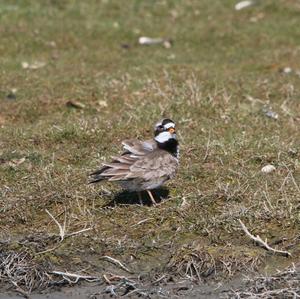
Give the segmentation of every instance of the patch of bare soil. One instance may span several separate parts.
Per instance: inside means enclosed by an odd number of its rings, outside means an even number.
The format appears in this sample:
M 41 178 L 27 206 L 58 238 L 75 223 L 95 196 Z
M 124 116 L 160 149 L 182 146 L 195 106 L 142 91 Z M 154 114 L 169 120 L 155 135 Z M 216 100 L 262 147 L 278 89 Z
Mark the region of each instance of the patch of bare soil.
M 118 260 L 107 257 L 107 261 L 120 269 L 113 268 L 107 269 L 106 274 L 100 273 L 89 274 L 82 272 L 55 271 L 50 263 L 38 263 L 29 252 L 18 253 L 11 251 L 0 253 L 0 267 L 1 289 L 0 298 L 30 298 L 34 299 L 49 298 L 60 298 L 64 299 L 73 298 L 86 298 L 90 299 L 111 298 L 201 298 L 298 298 L 300 294 L 300 265 L 293 265 L 272 275 L 251 275 L 247 277 L 235 274 L 230 280 L 226 276 L 221 279 L 205 279 L 212 274 L 208 267 L 212 262 L 206 262 L 204 258 L 197 256 L 193 253 L 184 263 L 185 267 L 184 274 L 182 264 L 179 272 L 174 270 L 176 263 L 171 262 L 172 267 L 167 268 L 164 273 L 133 273 L 123 264 Z

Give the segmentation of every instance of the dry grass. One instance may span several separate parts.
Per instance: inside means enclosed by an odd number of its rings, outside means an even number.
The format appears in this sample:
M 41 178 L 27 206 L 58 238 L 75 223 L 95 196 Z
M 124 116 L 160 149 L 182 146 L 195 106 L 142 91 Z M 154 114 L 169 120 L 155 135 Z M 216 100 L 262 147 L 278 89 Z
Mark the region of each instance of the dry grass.
M 253 272 L 258 269 L 258 267 L 261 263 L 259 255 L 250 250 L 246 251 L 240 248 L 235 248 L 236 252 L 232 252 L 232 247 L 218 248 L 207 248 L 199 246 L 196 247 L 190 246 L 190 248 L 184 248 L 180 251 L 175 253 L 178 255 L 171 258 L 170 265 L 170 270 L 180 275 L 181 277 L 189 279 L 197 283 L 208 282 L 213 278 L 224 279 L 229 279 L 239 272 Z
M 292 264 L 292 266 L 282 271 L 278 271 L 273 275 L 269 275 L 267 276 L 263 275 L 253 278 L 247 278 L 247 288 L 242 290 L 236 290 L 229 294 L 228 298 L 252 298 L 256 299 L 261 298 L 299 298 L 300 294 L 300 275 L 299 268 Z
M 3 256 L 29 254 L 36 266 L 47 263 L 56 269 L 74 272 L 89 269 L 86 273 L 105 273 L 112 268 L 118 276 L 120 270 L 98 257 L 110 256 L 119 260 L 136 274 L 167 275 L 173 279 L 189 278 L 196 282 L 232 277 L 240 271 L 282 268 L 299 260 L 299 196 L 300 192 L 299 141 L 300 108 L 299 101 L 299 60 L 297 16 L 298 5 L 292 1 L 266 1 L 243 12 L 233 11 L 234 1 L 215 3 L 207 0 L 197 4 L 192 1 L 179 2 L 159 1 L 154 5 L 132 1 L 125 8 L 117 1 L 96 1 L 90 4 L 64 1 L 47 1 L 43 4 L 26 2 L 0 3 L 3 40 L 0 49 L 2 65 L 0 99 L 0 244 Z M 87 174 L 107 158 L 119 151 L 121 140 L 130 137 L 149 138 L 152 134 L 152 124 L 164 115 L 177 121 L 181 148 L 181 166 L 177 176 L 158 196 L 162 195 L 161 205 L 153 208 L 145 197 L 145 207 L 138 206 L 135 194 L 124 194 L 114 185 L 87 186 Z M 254 235 L 259 235 L 273 247 L 291 252 L 292 258 L 277 257 L 252 243 L 239 227 L 238 218 L 242 220 Z M 136 43 L 140 35 L 171 37 L 175 45 L 169 50 L 159 46 L 141 47 Z M 23 69 L 20 63 L 24 62 L 45 61 L 47 65 L 37 70 Z M 273 164 L 277 170 L 268 174 L 261 173 L 261 167 Z M 281 72 L 287 65 L 293 69 L 291 73 Z M 271 111 L 278 114 L 278 119 L 268 117 Z M 84 105 L 70 106 L 70 100 Z M 27 290 L 36 288 L 38 282 Z M 27 286 L 21 280 L 20 287 Z
M 32 290 L 40 289 L 44 289 L 51 285 L 56 283 L 51 276 L 47 273 L 45 265 L 42 265 L 35 262 L 30 254 L 25 252 L 17 253 L 13 251 L 9 252 L 2 252 L 0 258 L 0 276 L 2 283 L 7 283 L 15 287 L 16 291 L 20 293 L 26 297 L 30 294 Z

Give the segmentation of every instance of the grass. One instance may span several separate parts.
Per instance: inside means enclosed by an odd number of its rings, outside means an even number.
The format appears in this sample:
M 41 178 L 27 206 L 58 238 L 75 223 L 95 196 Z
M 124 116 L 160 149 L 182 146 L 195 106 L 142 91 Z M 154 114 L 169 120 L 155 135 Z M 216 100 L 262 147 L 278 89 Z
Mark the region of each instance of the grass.
M 0 115 L 0 239 L 3 252 L 30 253 L 35 265 L 49 263 L 53 268 L 74 271 L 86 268 L 91 272 L 105 274 L 112 269 L 98 257 L 108 255 L 122 261 L 136 273 L 168 274 L 198 281 L 229 278 L 242 271 L 271 271 L 299 262 L 299 180 L 299 124 L 300 120 L 299 91 L 299 29 L 297 25 L 299 5 L 291 1 L 267 1 L 238 12 L 234 10 L 235 1 L 157 1 L 153 4 L 131 0 L 125 6 L 118 1 L 49 1 L 3 1 L 0 5 L 1 32 L 0 59 L 1 66 Z M 120 142 L 127 137 L 149 138 L 152 134 L 152 125 L 163 116 L 169 116 L 177 122 L 181 148 L 181 165 L 176 178 L 168 184 L 169 198 L 158 207 L 118 204 L 118 188 L 113 185 L 87 186 L 87 174 L 120 150 Z M 243 234 L 237 221 L 240 217 L 251 232 L 292 253 L 292 258 L 276 257 L 257 247 Z M 141 47 L 137 42 L 139 36 L 170 37 L 175 43 L 169 50 L 159 46 Z M 66 222 L 66 235 L 88 227 L 93 229 L 60 241 L 57 226 L 46 213 L 45 208 L 61 223 Z M 30 63 L 41 61 L 47 64 L 37 70 L 23 69 L 21 65 L 24 61 Z M 261 174 L 261 168 L 268 164 L 275 165 L 276 171 L 269 174 Z M 84 109 L 69 108 L 67 101 L 84 103 Z M 265 110 L 278 113 L 278 120 L 266 117 Z M 286 74 L 281 71 L 285 67 L 291 67 L 293 72 Z M 16 88 L 15 99 L 8 96 Z

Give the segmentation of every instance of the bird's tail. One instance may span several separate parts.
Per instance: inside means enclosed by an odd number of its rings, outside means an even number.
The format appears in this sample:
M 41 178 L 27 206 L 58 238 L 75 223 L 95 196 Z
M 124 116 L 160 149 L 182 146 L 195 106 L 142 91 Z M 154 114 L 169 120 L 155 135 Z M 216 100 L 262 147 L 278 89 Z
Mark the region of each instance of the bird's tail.
M 88 184 L 96 183 L 102 181 L 106 179 L 106 177 L 102 175 L 101 175 L 104 171 L 108 169 L 110 167 L 105 166 L 100 169 L 94 172 L 89 174 L 90 180 L 89 179 Z

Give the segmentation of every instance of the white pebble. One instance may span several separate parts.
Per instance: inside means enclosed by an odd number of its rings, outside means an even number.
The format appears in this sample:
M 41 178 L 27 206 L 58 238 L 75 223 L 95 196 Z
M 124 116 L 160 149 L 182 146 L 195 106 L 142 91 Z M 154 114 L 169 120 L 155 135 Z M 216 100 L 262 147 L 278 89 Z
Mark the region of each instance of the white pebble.
M 252 1 L 242 1 L 238 3 L 235 5 L 235 10 L 241 10 L 248 7 L 253 5 L 255 3 Z
M 283 69 L 283 73 L 286 73 L 287 74 L 292 72 L 292 68 L 288 67 L 284 67 Z
M 274 166 L 270 164 L 268 165 L 267 165 L 263 167 L 262 167 L 261 171 L 264 173 L 270 173 L 276 170 L 275 166 Z

